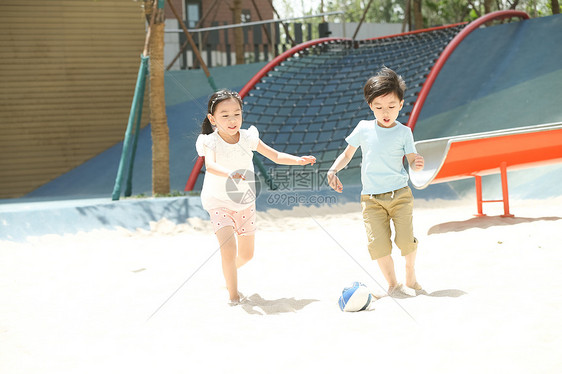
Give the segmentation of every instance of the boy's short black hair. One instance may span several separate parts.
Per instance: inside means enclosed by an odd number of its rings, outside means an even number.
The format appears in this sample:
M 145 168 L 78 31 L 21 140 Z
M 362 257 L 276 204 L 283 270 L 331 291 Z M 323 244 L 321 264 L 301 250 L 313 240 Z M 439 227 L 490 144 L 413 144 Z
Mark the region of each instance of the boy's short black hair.
M 406 89 L 406 85 L 402 77 L 389 68 L 385 67 L 378 71 L 376 75 L 368 79 L 364 87 L 364 95 L 367 102 L 369 104 L 377 97 L 384 96 L 390 93 L 395 93 L 400 101 L 402 101 L 404 97 L 404 93 Z

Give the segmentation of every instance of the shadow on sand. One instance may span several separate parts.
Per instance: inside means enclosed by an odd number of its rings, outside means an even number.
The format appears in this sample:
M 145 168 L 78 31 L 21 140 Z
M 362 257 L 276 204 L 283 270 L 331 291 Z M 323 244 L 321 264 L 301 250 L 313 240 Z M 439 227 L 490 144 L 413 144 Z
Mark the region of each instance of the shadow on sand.
M 432 297 L 445 297 L 456 298 L 467 294 L 466 292 L 461 290 L 455 289 L 446 289 L 444 290 L 440 290 L 429 293 L 424 290 L 416 291 L 416 296 L 422 295 Z M 401 299 L 411 298 L 415 296 L 409 295 L 401 292 L 391 295 L 392 298 Z
M 474 228 L 487 229 L 485 228 L 496 226 L 504 226 L 541 221 L 553 221 L 562 220 L 562 217 L 544 217 L 536 218 L 514 217 L 488 216 L 484 216 L 482 217 L 475 217 L 465 221 L 456 221 L 439 224 L 432 227 L 428 230 L 428 235 L 452 232 L 459 232 Z
M 242 308 L 249 314 L 265 315 L 274 315 L 284 313 L 291 313 L 296 312 L 304 308 L 310 304 L 319 301 L 314 299 L 303 299 L 299 300 L 294 298 L 284 298 L 273 300 L 268 300 L 263 298 L 258 294 L 253 294 L 253 295 L 246 297 L 241 304 Z

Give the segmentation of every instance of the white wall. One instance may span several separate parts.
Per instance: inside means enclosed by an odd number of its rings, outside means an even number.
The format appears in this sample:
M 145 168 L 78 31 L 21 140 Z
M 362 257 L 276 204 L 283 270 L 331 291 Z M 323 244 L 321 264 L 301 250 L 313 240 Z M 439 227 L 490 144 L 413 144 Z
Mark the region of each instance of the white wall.
M 164 35 L 164 53 L 165 69 L 171 61 L 172 61 L 179 51 L 179 33 L 169 33 L 167 31 Z M 179 29 L 178 21 L 175 19 L 165 19 L 165 29 Z M 174 64 L 171 70 L 179 70 L 180 66 L 181 56 Z
M 363 23 L 356 37 L 356 40 L 366 39 L 402 33 L 402 24 L 396 23 L 381 23 L 377 24 L 367 23 Z M 352 38 L 358 25 L 356 22 L 343 23 L 329 23 L 329 29 L 331 33 L 330 37 L 343 37 Z

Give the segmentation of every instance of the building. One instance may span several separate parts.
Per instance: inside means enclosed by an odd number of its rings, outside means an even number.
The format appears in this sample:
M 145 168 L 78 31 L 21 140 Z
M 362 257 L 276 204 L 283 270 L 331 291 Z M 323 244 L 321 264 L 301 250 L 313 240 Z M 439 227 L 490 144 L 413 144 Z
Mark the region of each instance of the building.
M 202 55 L 203 59 L 208 66 L 225 66 L 240 63 L 268 60 L 274 55 L 279 53 L 274 50 L 274 44 L 280 44 L 280 33 L 275 25 L 253 26 L 231 29 L 216 30 L 201 32 L 194 31 L 197 29 L 267 20 L 273 20 L 274 11 L 270 0 L 172 0 L 172 4 L 183 20 Z M 180 25 L 170 7 L 166 3 L 166 27 L 168 31 L 166 35 L 165 58 L 168 68 L 177 69 L 197 68 L 198 64 L 191 48 L 188 44 Z M 239 33 L 239 50 L 237 56 L 236 47 L 236 33 Z
M 76 0 L 63 2 L 38 0 L 1 0 L 0 6 L 0 83 L 0 198 L 20 197 L 76 167 L 122 140 L 126 128 L 145 38 L 145 19 L 140 3 L 129 0 Z M 117 170 L 117 164 L 106 166 Z

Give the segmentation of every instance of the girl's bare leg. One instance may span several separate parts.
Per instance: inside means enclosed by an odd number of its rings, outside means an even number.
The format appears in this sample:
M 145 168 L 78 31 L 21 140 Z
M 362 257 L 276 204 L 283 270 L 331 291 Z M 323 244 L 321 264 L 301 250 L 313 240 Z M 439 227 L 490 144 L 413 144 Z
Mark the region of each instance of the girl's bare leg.
M 217 231 L 216 234 L 220 247 L 223 273 L 231 302 L 237 302 L 240 298 L 238 293 L 237 280 L 237 271 L 236 262 L 237 244 L 235 236 L 234 228 L 230 226 L 226 226 Z
M 246 235 L 238 236 L 238 255 L 236 258 L 236 268 L 239 268 L 248 262 L 253 258 L 254 252 L 255 235 L 253 234 L 251 235 Z

